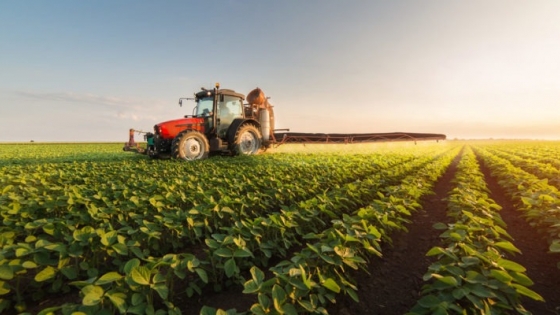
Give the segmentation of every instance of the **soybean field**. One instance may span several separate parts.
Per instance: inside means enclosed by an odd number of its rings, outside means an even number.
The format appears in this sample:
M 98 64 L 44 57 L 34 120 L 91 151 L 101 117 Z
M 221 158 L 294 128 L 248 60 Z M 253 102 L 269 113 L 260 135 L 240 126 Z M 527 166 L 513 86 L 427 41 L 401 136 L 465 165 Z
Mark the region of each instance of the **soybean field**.
M 525 141 L 446 141 L 440 142 L 318 146 L 294 146 L 255 156 L 217 156 L 199 161 L 158 160 L 123 152 L 121 143 L 56 143 L 0 144 L 0 314 L 322 314 L 560 314 L 560 142 Z

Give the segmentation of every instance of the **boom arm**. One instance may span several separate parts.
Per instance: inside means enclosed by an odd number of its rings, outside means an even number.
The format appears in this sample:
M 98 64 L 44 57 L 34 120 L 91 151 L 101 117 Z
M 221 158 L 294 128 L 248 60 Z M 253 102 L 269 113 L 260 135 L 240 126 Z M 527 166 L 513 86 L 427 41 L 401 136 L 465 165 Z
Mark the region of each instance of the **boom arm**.
M 276 146 L 286 143 L 344 143 L 348 144 L 353 143 L 379 142 L 398 141 L 420 141 L 433 140 L 437 141 L 446 139 L 446 135 L 442 134 L 420 133 L 395 132 L 389 133 L 355 133 L 351 134 L 325 133 L 310 133 L 288 132 L 279 132 L 273 134 L 276 141 Z

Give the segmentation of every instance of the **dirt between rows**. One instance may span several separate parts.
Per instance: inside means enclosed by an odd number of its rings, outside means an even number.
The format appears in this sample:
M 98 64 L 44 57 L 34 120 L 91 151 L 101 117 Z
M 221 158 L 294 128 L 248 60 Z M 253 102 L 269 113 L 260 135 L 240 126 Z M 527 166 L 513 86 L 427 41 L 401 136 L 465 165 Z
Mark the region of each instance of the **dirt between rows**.
M 488 186 L 491 192 L 490 197 L 503 208 L 500 213 L 504 221 L 507 225 L 507 231 L 514 239 L 513 243 L 522 253 L 507 258 L 522 264 L 527 270 L 526 274 L 535 284 L 529 288 L 540 294 L 545 300 L 545 302 L 539 302 L 528 298 L 522 300 L 522 304 L 535 315 L 560 314 L 560 269 L 557 268 L 557 264 L 560 260 L 560 255 L 548 254 L 548 245 L 543 235 L 539 235 L 535 228 L 531 227 L 524 217 L 522 212 L 516 209 L 514 204 L 499 185 L 496 179 L 492 177 L 490 171 L 486 165 L 479 160 L 483 172 Z

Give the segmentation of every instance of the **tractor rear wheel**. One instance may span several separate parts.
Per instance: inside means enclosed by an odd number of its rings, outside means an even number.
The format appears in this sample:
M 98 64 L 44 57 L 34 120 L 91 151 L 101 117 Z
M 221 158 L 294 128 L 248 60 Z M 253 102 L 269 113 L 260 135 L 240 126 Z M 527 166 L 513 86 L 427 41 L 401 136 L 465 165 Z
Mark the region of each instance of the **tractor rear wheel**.
M 191 130 L 185 130 L 176 136 L 172 143 L 172 155 L 174 158 L 186 160 L 188 161 L 204 159 L 208 157 L 209 153 L 209 144 L 207 139 L 205 135 L 197 131 Z
M 247 124 L 240 126 L 235 135 L 234 140 L 230 148 L 234 155 L 251 155 L 258 154 L 261 149 L 262 145 L 262 137 L 261 133 L 258 128 L 251 124 Z

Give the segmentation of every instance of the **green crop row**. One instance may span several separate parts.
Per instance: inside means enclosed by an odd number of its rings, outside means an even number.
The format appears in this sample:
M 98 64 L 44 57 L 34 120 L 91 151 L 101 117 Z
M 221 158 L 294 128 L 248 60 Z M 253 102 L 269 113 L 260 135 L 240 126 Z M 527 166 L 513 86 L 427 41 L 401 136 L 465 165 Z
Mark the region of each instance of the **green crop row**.
M 545 163 L 539 162 L 538 156 L 534 152 L 532 157 L 521 157 L 516 154 L 512 153 L 505 152 L 498 150 L 487 148 L 486 150 L 492 154 L 505 159 L 509 161 L 512 165 L 532 174 L 541 179 L 546 179 L 550 185 L 560 189 L 560 169 L 553 166 L 549 163 Z
M 560 152 L 560 146 L 558 142 L 513 142 L 509 143 L 507 142 L 494 145 L 485 144 L 484 147 L 488 149 L 497 150 L 519 156 L 523 158 L 527 158 L 535 160 L 541 163 L 548 164 L 560 170 L 560 161 L 557 159 Z
M 95 161 L 99 162 L 103 161 L 113 163 L 117 161 L 121 161 L 140 160 L 145 158 L 139 155 L 135 156 L 123 154 L 122 148 L 124 144 L 110 143 L 2 143 L 0 146 L 0 167 L 16 165 L 41 165 L 47 163 L 69 163 Z
M 372 177 L 365 188 L 371 192 L 363 191 L 359 197 L 352 195 L 352 199 L 359 200 L 367 204 L 344 205 L 342 212 L 330 208 L 341 201 L 325 200 L 328 212 L 331 217 L 331 224 L 320 233 L 312 233 L 305 235 L 306 243 L 302 250 L 295 252 L 289 260 L 284 260 L 269 269 L 273 276 L 267 279 L 264 272 L 256 267 L 251 268 L 251 278 L 245 284 L 244 293 L 257 294 L 258 302 L 251 307 L 250 314 L 292 314 L 315 313 L 327 314 L 325 307 L 328 303 L 334 303 L 338 294 L 345 294 L 358 301 L 356 283 L 347 273 L 348 268 L 355 269 L 363 268 L 371 255 L 381 256 L 381 241 L 390 241 L 390 233 L 395 230 L 405 229 L 404 225 L 413 211 L 419 207 L 418 199 L 431 191 L 431 187 L 448 166 L 453 158 L 457 154 L 457 150 L 452 150 L 432 160 L 418 171 L 404 173 L 401 181 L 392 185 L 385 185 L 382 177 Z
M 437 261 L 430 265 L 424 279 L 427 283 L 422 290 L 422 296 L 408 314 L 412 315 L 435 314 L 508 314 L 514 310 L 520 314 L 529 314 L 520 303 L 520 296 L 524 295 L 536 300 L 543 300 L 538 294 L 526 287 L 533 283 L 525 274 L 525 267 L 502 257 L 506 254 L 520 253 L 518 249 L 510 242 L 511 238 L 506 231 L 506 226 L 498 212 L 502 208 L 489 197 L 485 180 L 471 148 L 467 146 L 464 150 L 457 172 L 453 181 L 456 186 L 449 194 L 448 203 L 448 216 L 452 218 L 451 223 L 437 223 L 434 227 L 444 231 L 441 235 L 443 246 L 436 246 L 429 250 L 426 255 L 436 257 Z
M 549 244 L 550 253 L 560 254 L 560 193 L 556 187 L 549 185 L 547 179 L 541 179 L 514 166 L 508 160 L 499 157 L 493 154 L 481 147 L 475 147 L 475 152 L 480 155 L 486 165 L 491 169 L 492 175 L 498 179 L 500 184 L 517 204 L 518 209 L 523 211 L 527 221 L 540 232 L 542 233 Z M 560 262 L 558 262 L 558 268 L 560 268 Z

